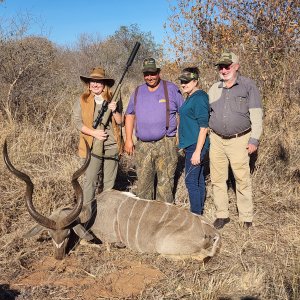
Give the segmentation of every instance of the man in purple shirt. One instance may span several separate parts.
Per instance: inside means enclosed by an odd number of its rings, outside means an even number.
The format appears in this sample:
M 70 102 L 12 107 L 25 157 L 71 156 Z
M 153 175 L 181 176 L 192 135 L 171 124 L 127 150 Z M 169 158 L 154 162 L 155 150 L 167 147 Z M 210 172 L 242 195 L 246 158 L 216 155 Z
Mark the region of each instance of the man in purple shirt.
M 137 87 L 131 96 L 125 115 L 125 125 L 126 139 L 124 149 L 129 155 L 135 154 L 138 180 L 137 187 L 137 196 L 141 198 L 150 199 L 155 199 L 171 203 L 175 200 L 173 198 L 174 176 L 178 157 L 176 148 L 177 114 L 180 107 L 183 103 L 183 98 L 177 86 L 160 78 L 160 69 L 153 58 L 149 58 L 144 60 L 142 69 L 144 76 L 145 83 Z M 157 176 L 156 198 L 154 194 L 154 187 L 155 175 Z M 137 142 L 135 147 L 133 141 L 133 129 L 137 138 Z

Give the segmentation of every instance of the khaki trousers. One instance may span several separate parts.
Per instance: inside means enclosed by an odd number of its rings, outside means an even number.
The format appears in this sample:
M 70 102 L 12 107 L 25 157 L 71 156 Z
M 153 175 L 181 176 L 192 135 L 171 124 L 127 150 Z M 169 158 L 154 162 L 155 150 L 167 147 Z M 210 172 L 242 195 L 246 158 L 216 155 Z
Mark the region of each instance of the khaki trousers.
M 101 163 L 101 159 L 93 156 L 92 155 L 90 163 L 86 171 L 83 191 L 84 199 L 84 206 L 91 203 L 95 197 L 95 193 L 97 185 L 98 174 Z M 106 150 L 105 151 L 104 155 L 112 158 L 104 158 L 103 175 L 103 191 L 113 188 L 117 174 L 118 166 L 118 150 L 115 148 Z
M 237 138 L 227 139 L 223 139 L 211 131 L 210 138 L 210 170 L 212 186 L 212 192 L 214 201 L 216 208 L 216 218 L 225 218 L 229 217 L 229 204 L 227 190 L 228 169 L 230 163 L 236 182 L 236 189 L 237 205 L 239 213 L 239 222 L 252 222 L 253 218 L 252 186 L 251 182 L 249 162 L 249 157 L 247 149 L 250 133 Z

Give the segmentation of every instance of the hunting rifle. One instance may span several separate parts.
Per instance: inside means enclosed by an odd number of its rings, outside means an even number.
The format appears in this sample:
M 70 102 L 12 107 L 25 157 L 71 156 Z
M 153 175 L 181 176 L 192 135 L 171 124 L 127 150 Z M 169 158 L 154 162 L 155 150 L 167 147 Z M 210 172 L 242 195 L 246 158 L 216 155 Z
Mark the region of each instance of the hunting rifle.
M 93 145 L 92 151 L 92 155 L 99 157 L 103 160 L 102 161 L 98 175 L 98 190 L 100 193 L 103 189 L 103 169 L 104 149 L 104 141 L 102 141 L 95 139 Z M 111 109 L 108 109 L 108 104 L 105 100 L 102 106 L 98 113 L 98 115 L 93 124 L 94 129 L 98 128 L 104 130 L 105 130 L 112 112 Z M 137 41 L 134 47 L 126 64 L 125 70 L 124 71 L 114 92 L 111 101 L 119 102 L 118 96 L 120 92 L 121 88 L 121 84 L 126 74 L 134 59 L 141 44 Z

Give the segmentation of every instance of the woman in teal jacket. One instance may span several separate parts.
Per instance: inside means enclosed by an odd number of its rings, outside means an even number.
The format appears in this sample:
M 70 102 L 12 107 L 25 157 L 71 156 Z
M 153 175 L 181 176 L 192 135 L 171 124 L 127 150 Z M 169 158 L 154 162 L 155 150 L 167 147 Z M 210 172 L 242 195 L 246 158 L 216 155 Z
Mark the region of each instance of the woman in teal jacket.
M 190 207 L 191 212 L 198 214 L 203 214 L 206 191 L 203 160 L 209 149 L 208 127 L 209 113 L 209 104 L 208 95 L 198 87 L 199 77 L 199 69 L 195 67 L 184 68 L 179 78 L 183 93 L 188 96 L 179 111 L 180 120 L 179 127 L 179 148 L 184 149 L 185 155 L 185 183 L 189 193 Z

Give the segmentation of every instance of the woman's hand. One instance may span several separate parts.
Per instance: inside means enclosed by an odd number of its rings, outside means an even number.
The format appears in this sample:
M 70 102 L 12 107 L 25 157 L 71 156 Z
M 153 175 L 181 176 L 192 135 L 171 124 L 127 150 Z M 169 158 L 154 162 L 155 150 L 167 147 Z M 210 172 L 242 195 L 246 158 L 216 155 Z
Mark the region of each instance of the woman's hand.
M 194 165 L 199 165 L 201 161 L 200 158 L 200 153 L 202 152 L 195 151 L 192 156 L 191 159 L 191 164 Z
M 104 130 L 100 129 L 95 129 L 93 133 L 94 138 L 98 139 L 98 140 L 102 141 L 107 139 L 108 135 Z
M 112 112 L 113 117 L 117 124 L 120 125 L 122 124 L 123 120 L 122 114 L 117 111 L 117 102 L 113 101 L 108 104 L 108 107 Z
M 109 109 L 114 113 L 116 111 L 117 107 L 117 102 L 113 101 L 108 104 L 108 109 Z

